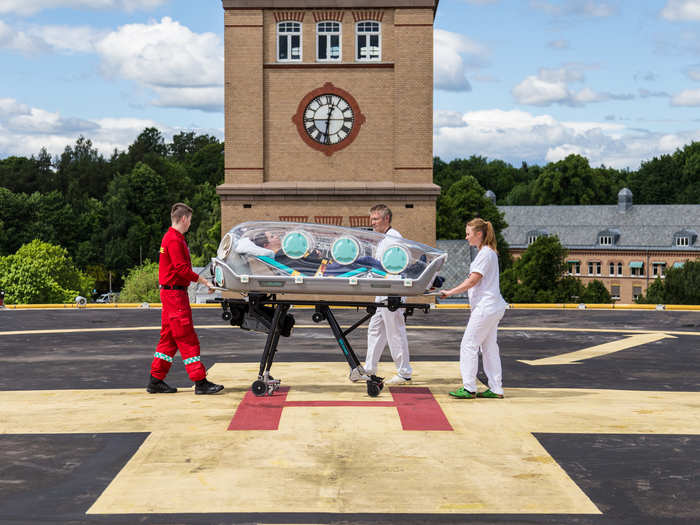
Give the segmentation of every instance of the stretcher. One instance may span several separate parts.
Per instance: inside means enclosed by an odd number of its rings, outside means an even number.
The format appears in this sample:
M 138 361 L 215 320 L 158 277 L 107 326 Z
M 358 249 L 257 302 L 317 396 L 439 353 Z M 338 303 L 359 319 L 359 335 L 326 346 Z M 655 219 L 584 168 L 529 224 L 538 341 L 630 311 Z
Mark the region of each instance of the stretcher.
M 222 318 L 233 326 L 239 326 L 243 329 L 266 333 L 267 337 L 260 363 L 258 378 L 251 384 L 251 390 L 255 396 L 272 395 L 280 386 L 281 380 L 273 378 L 270 373 L 276 352 L 280 336 L 290 337 L 295 323 L 294 317 L 288 312 L 292 306 L 314 306 L 312 320 L 316 323 L 327 321 L 334 337 L 350 367 L 349 379 L 354 382 L 365 381 L 368 395 L 373 398 L 379 395 L 384 386 L 383 378 L 366 372 L 348 340 L 348 335 L 368 320 L 380 308 L 387 308 L 393 312 L 403 308 L 405 316 L 411 316 L 416 309 L 428 313 L 431 307 L 431 303 L 417 304 L 403 302 L 400 297 L 388 297 L 385 301 L 379 302 L 345 301 L 315 301 L 278 299 L 274 294 L 250 293 L 243 299 L 219 299 L 223 308 Z M 364 309 L 366 313 L 361 319 L 345 330 L 340 327 L 331 307 L 354 307 L 358 309 Z
M 224 235 L 211 264 L 212 279 L 217 289 L 240 297 L 220 299 L 223 319 L 244 329 L 267 333 L 267 339 L 260 363 L 258 378 L 252 383 L 251 390 L 256 396 L 271 395 L 280 387 L 280 381 L 270 375 L 280 336 L 290 337 L 295 320 L 289 311 L 292 306 L 314 306 L 313 322 L 327 322 L 350 368 L 350 380 L 367 382 L 367 394 L 375 398 L 383 389 L 383 379 L 365 371 L 346 337 L 371 317 L 378 308 L 403 309 L 406 317 L 418 309 L 428 312 L 431 304 L 406 304 L 401 297 L 424 296 L 443 283 L 437 273 L 447 258 L 446 252 L 411 240 L 361 229 L 316 224 L 266 221 L 253 221 L 237 225 Z M 366 315 L 346 330 L 341 329 L 331 308 L 348 306 L 366 310 Z M 355 301 L 334 300 L 338 295 L 379 296 L 379 300 Z M 285 294 L 310 294 L 328 297 L 328 300 L 284 299 Z

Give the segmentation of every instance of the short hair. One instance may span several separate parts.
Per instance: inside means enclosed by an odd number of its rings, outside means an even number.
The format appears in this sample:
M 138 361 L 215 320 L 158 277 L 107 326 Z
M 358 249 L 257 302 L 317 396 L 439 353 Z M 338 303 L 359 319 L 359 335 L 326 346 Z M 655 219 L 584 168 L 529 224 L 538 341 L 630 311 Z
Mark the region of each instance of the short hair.
M 383 217 L 389 217 L 389 222 L 391 222 L 392 218 L 392 213 L 389 207 L 384 204 L 378 204 L 373 206 L 369 209 L 370 214 L 374 212 L 381 212 Z
M 253 240 L 254 244 L 255 244 L 260 247 L 264 247 L 269 244 L 269 241 L 266 232 L 261 232 L 263 233 L 258 233 L 254 238 Z
M 187 216 L 191 216 L 193 212 L 192 208 L 185 204 L 184 203 L 178 202 L 171 207 L 171 212 L 170 214 L 172 223 L 178 223 L 182 217 Z

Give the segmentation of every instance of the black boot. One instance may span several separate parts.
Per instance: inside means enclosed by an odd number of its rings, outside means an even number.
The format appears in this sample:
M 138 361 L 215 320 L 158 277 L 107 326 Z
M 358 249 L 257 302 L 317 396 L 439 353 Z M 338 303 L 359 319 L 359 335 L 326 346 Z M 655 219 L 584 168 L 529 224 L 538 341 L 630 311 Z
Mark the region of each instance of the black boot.
M 176 393 L 178 388 L 171 387 L 166 383 L 163 380 L 150 376 L 150 380 L 147 389 L 147 393 Z
M 195 394 L 214 394 L 220 391 L 224 388 L 223 385 L 214 384 L 205 378 L 201 380 L 195 382 Z

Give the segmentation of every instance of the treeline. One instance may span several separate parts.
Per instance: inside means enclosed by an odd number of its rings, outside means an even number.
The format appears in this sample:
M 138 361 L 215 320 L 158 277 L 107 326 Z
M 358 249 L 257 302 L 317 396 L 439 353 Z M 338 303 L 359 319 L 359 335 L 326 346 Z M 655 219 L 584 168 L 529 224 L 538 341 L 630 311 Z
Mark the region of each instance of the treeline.
M 98 290 L 107 290 L 110 271 L 114 286 L 118 287 L 127 270 L 148 260 L 157 262 L 160 239 L 170 223 L 169 210 L 172 203 L 180 201 L 188 204 L 196 210 L 188 239 L 195 265 L 203 263 L 214 254 L 220 238 L 220 207 L 215 188 L 224 178 L 223 143 L 214 137 L 187 132 L 179 133 L 167 144 L 158 129 L 146 128 L 126 151 L 114 151 L 109 158 L 103 157 L 86 138 L 80 137 L 74 145 L 66 147 L 62 154 L 53 158 L 44 150 L 31 157 L 10 157 L 0 160 L 0 257 L 16 253 L 19 248 L 35 239 L 65 248 L 77 267 L 95 280 Z
M 616 204 L 618 191 L 626 186 L 632 191 L 635 204 L 700 204 L 700 142 L 694 142 L 673 153 L 643 162 L 638 170 L 619 170 L 603 166 L 592 168 L 586 158 L 573 154 L 560 161 L 540 166 L 523 163 L 517 168 L 500 160 L 488 161 L 485 157 L 473 156 L 467 159 L 457 159 L 447 163 L 438 158 L 434 159 L 434 182 L 443 188 L 438 203 L 437 237 L 443 239 L 463 238 L 463 222 L 474 216 L 476 205 L 482 206 L 483 202 L 476 199 L 488 189 L 496 195 L 498 205 L 593 205 Z

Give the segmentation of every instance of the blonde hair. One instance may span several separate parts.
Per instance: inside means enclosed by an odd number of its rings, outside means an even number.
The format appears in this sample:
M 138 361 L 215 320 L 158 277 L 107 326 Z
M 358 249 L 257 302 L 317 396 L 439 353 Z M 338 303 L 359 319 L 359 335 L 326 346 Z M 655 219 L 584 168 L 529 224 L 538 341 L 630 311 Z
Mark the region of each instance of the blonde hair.
M 494 229 L 490 221 L 485 221 L 480 218 L 475 218 L 467 223 L 467 227 L 471 228 L 474 232 L 481 232 L 483 236 L 483 240 L 482 245 L 487 245 L 497 253 L 497 243 Z

